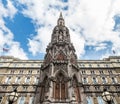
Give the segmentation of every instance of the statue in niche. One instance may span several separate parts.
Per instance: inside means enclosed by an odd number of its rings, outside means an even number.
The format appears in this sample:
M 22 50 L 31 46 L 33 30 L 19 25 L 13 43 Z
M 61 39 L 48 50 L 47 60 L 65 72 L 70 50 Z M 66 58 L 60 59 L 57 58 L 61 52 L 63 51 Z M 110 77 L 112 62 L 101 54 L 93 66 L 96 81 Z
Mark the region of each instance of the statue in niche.
M 59 33 L 59 38 L 58 36 L 59 41 L 63 41 L 64 35 L 63 37 L 63 32 L 61 30 Z
M 63 31 L 64 36 L 66 36 L 66 28 L 64 26 Z
M 59 32 L 59 28 L 57 27 L 56 26 L 52 35 L 52 37 L 53 41 L 57 41 L 57 39 Z

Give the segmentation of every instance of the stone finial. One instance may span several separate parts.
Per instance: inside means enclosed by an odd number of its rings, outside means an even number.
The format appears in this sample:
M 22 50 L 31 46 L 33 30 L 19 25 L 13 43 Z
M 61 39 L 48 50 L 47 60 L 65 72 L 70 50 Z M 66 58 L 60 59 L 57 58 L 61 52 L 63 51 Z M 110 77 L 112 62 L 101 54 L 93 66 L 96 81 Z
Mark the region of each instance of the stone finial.
M 62 13 L 61 11 L 60 14 L 59 18 L 63 18 Z

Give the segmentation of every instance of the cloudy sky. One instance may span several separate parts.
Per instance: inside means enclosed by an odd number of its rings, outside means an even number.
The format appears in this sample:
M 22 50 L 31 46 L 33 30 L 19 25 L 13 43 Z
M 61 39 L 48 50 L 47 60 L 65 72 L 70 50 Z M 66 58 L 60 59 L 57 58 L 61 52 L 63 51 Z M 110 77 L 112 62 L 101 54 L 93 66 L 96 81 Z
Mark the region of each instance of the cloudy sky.
M 78 57 L 78 59 L 101 59 L 107 57 L 111 55 L 120 55 L 120 0 L 0 0 L 0 56 L 4 55 L 9 56 L 7 55 L 12 56 L 22 59 L 42 59 L 44 58 L 45 50 L 48 44 L 51 40 L 51 36 L 53 28 L 57 25 L 57 20 L 61 11 L 62 11 L 66 26 L 69 28 L 70 32 L 71 40 L 76 49 L 76 53 Z

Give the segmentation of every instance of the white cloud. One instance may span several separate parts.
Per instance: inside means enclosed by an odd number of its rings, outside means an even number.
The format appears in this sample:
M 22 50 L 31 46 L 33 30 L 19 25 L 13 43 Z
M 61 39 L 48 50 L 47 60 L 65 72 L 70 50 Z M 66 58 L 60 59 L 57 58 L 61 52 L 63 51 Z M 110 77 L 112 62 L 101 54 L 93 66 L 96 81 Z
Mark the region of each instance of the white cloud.
M 71 39 L 76 49 L 78 56 L 80 56 L 85 53 L 84 46 L 87 45 L 91 45 L 95 46 L 99 44 L 101 44 L 105 41 L 109 41 L 113 44 L 111 49 L 115 48 L 118 52 L 118 54 L 120 53 L 120 49 L 119 45 L 120 43 L 120 39 L 119 32 L 115 32 L 114 33 L 113 28 L 115 24 L 113 18 L 116 14 L 120 14 L 120 0 L 74 0 L 70 0 L 66 3 L 63 3 L 57 0 L 52 0 L 48 1 L 42 0 L 19 0 L 19 3 L 23 4 L 27 6 L 27 9 L 24 9 L 23 12 L 24 15 L 30 17 L 33 21 L 37 28 L 36 27 L 37 34 L 36 36 L 29 39 L 29 50 L 34 54 L 45 51 L 45 49 L 47 45 L 50 41 L 50 36 L 52 33 L 51 29 L 56 25 L 57 19 L 59 15 L 59 13 L 63 7 L 68 6 L 68 10 L 62 10 L 66 22 L 66 26 L 70 28 Z M 107 45 L 103 46 L 96 47 L 96 51 L 104 49 L 108 47 Z M 61 9 L 59 9 L 55 7 L 59 7 Z M 109 54 L 111 53 L 107 52 L 105 53 Z M 41 25 L 43 25 L 42 29 Z M 74 29 L 75 31 L 72 30 Z M 82 34 L 81 32 L 82 29 Z
M 12 19 L 14 16 L 16 14 L 17 10 L 14 6 L 10 0 L 7 0 L 7 11 L 8 11 L 7 15 Z
M 14 34 L 6 27 L 5 23 L 4 18 L 7 18 L 5 17 L 12 19 L 17 12 L 17 10 L 12 3 L 11 0 L 7 0 L 7 3 L 6 8 L 2 3 L 2 1 L 0 1 L 0 40 L 1 38 L 0 43 L 0 55 L 9 55 L 19 58 L 23 59 L 27 59 L 27 55 L 26 54 L 20 46 L 19 42 L 15 42 L 14 39 Z M 3 48 L 7 48 L 5 47 L 9 48 L 9 51 L 7 52 L 3 52 Z
M 28 45 L 29 47 L 29 51 L 33 53 L 33 55 L 36 55 L 38 53 L 44 53 L 47 46 L 50 41 L 50 39 L 52 31 L 50 30 L 53 29 L 49 27 L 51 26 L 47 26 L 47 28 L 42 27 L 44 28 L 39 28 L 38 31 L 38 35 L 37 35 L 33 37 L 30 38 L 32 39 L 28 39 L 29 41 Z
M 8 55 L 16 57 L 22 59 L 27 59 L 27 56 L 22 48 L 21 48 L 19 43 L 18 42 L 14 42 L 12 41 L 10 45 L 10 48 L 8 53 L 5 54 Z
M 71 40 L 74 46 L 75 46 L 76 52 L 76 53 L 78 56 L 79 57 L 83 55 L 85 51 L 84 52 L 84 47 L 85 41 L 83 37 L 79 35 L 76 35 L 78 34 L 72 31 L 70 31 L 70 34 L 72 35 L 70 35 L 72 39 L 73 40 Z M 73 43 L 73 42 L 74 42 L 75 43 Z
M 97 51 L 102 50 L 108 48 L 106 43 L 101 43 L 99 44 L 95 47 L 96 52 Z

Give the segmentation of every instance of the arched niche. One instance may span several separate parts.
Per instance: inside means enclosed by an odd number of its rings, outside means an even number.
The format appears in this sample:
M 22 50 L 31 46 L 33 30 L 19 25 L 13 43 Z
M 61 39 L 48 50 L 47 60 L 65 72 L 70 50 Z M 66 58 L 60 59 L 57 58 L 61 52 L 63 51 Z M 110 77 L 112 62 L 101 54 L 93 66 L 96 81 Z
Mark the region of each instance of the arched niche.
M 43 81 L 40 86 L 41 86 L 40 89 L 40 102 L 43 102 L 45 98 L 48 91 L 49 91 L 49 85 L 50 87 L 49 82 L 48 76 L 45 76 L 43 80 Z
M 80 90 L 78 82 L 76 75 L 74 75 L 72 81 L 73 90 L 75 97 L 75 98 L 77 102 L 81 102 Z
M 64 73 L 62 72 L 58 72 L 60 73 L 57 73 L 55 77 L 56 79 L 54 83 L 53 84 L 54 88 L 53 86 L 53 96 L 55 100 L 66 100 L 68 97 L 68 84 Z

